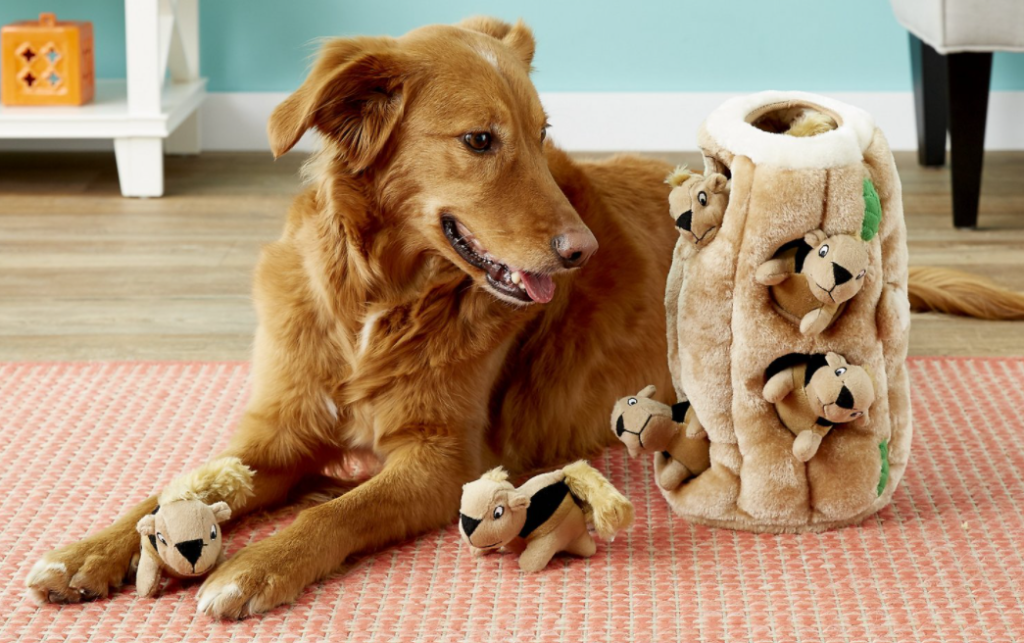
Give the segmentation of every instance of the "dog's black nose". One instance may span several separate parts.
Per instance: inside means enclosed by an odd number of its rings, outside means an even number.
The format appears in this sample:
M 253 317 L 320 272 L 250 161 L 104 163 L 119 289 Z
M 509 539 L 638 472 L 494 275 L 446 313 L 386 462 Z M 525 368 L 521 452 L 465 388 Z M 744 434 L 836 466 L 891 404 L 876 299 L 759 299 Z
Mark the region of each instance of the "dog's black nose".
M 833 272 L 836 284 L 839 285 L 843 284 L 849 281 L 853 278 L 853 275 L 839 264 L 833 263 Z
M 482 521 L 478 519 L 475 519 L 460 513 L 461 519 L 461 523 L 464 533 L 469 538 Z
M 563 265 L 567 268 L 574 268 L 582 266 L 598 248 L 597 240 L 589 229 L 565 233 L 554 237 L 551 241 L 551 246 L 559 257 Z
M 847 387 L 843 386 L 836 401 L 837 406 L 846 409 L 853 409 L 854 405 L 854 399 L 852 393 Z
M 617 436 L 621 437 L 625 431 L 624 421 L 623 416 L 620 415 L 616 423 L 616 428 L 615 428 Z
M 188 562 L 194 566 L 201 556 L 204 545 L 203 539 L 197 539 L 176 543 L 175 547 Z
M 687 211 L 682 213 L 676 220 L 676 226 L 680 228 L 685 231 L 691 231 L 692 223 L 692 218 L 693 214 L 691 209 Z

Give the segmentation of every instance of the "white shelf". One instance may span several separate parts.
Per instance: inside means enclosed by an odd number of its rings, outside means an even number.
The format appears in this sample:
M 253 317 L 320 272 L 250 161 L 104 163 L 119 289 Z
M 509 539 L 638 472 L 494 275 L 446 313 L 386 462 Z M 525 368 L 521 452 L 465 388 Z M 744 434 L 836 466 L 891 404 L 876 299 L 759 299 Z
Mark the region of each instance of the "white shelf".
M 127 82 L 123 80 L 97 80 L 94 101 L 83 106 L 23 107 L 0 106 L 0 138 L 38 139 L 43 138 L 65 139 L 78 138 L 167 137 L 189 116 L 197 109 L 205 95 L 206 79 L 183 82 L 167 82 L 162 90 L 160 111 L 152 114 L 130 113 L 128 106 Z
M 154 197 L 163 196 L 163 153 L 196 154 L 201 148 L 198 107 L 205 96 L 206 79 L 199 76 L 199 21 L 198 0 L 125 0 L 126 80 L 98 80 L 93 101 L 83 106 L 21 107 L 0 107 L 0 138 L 27 139 L 113 139 L 121 190 L 123 196 Z

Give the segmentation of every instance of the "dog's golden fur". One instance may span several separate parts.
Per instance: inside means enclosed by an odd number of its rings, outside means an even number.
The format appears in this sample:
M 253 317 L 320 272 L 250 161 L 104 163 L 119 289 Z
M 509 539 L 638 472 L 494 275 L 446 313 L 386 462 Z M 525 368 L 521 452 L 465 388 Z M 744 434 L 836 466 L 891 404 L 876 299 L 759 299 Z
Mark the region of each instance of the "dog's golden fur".
M 676 235 L 666 214 L 669 164 L 624 156 L 600 163 L 578 163 L 542 140 L 546 117 L 528 75 L 534 44 L 528 28 L 480 17 L 455 26 L 428 26 L 398 38 L 354 38 L 328 42 L 305 83 L 275 111 L 268 128 L 273 151 L 283 155 L 308 128 L 321 131 L 325 148 L 309 164 L 309 186 L 294 202 L 281 239 L 265 248 L 254 278 L 259 324 L 254 348 L 252 397 L 228 450 L 256 471 L 254 496 L 231 507 L 235 517 L 283 501 L 297 482 L 354 451 L 371 451 L 383 461 L 381 472 L 352 491 L 305 511 L 280 533 L 242 549 L 211 575 L 201 591 L 200 609 L 217 616 L 237 617 L 258 613 L 294 599 L 305 586 L 337 569 L 349 554 L 377 548 L 451 522 L 458 510 L 461 486 L 498 462 L 516 472 L 557 465 L 595 453 L 614 438 L 606 428 L 608 406 L 623 393 L 653 383 L 662 391 L 673 391 L 666 361 L 664 286 Z M 37 596 L 52 602 L 74 602 L 103 596 L 129 576 L 140 547 L 134 524 L 157 505 L 155 496 L 133 508 L 111 527 L 44 556 L 26 579 Z M 554 300 L 545 305 L 518 306 L 500 300 L 487 288 L 484 272 L 465 262 L 442 232 L 440 216 L 453 214 L 488 251 L 509 265 L 555 278 Z M 601 248 L 585 270 L 568 272 L 553 250 L 552 239 L 571 233 L 590 252 L 595 237 Z M 493 132 L 496 146 L 480 156 L 462 144 L 464 133 Z
M 551 467 L 599 452 L 612 438 L 606 427 L 609 402 L 652 381 L 670 392 L 662 296 L 675 238 L 666 210 L 669 164 L 624 156 L 600 163 L 577 163 L 542 139 L 546 118 L 528 75 L 534 42 L 526 26 L 475 18 L 459 26 L 428 26 L 399 39 L 363 38 L 328 42 L 304 85 L 275 111 L 268 130 L 275 155 L 285 153 L 309 127 L 323 133 L 324 149 L 308 165 L 309 186 L 290 210 L 282 239 L 265 247 L 255 275 L 255 299 L 260 321 L 254 349 L 252 398 L 228 449 L 256 471 L 254 499 L 231 507 L 236 516 L 285 499 L 293 484 L 353 451 L 373 451 L 384 463 L 378 475 L 337 499 L 304 511 L 290 527 L 237 553 L 207 579 L 199 606 L 212 615 L 235 617 L 261 612 L 293 599 L 307 585 L 337 569 L 346 557 L 450 523 L 457 513 L 462 485 L 499 463 L 515 472 Z M 122 581 L 139 546 L 134 524 L 155 506 L 151 498 L 104 532 L 50 554 L 28 581 L 46 598 L 64 602 L 102 595 Z M 453 214 L 496 258 L 532 272 L 554 274 L 556 296 L 546 305 L 514 305 L 498 299 L 486 286 L 483 272 L 463 261 L 443 234 L 440 216 Z M 600 242 L 600 251 L 584 270 L 565 271 L 552 248 L 552 238 L 567 231 L 590 234 Z M 496 132 L 498 150 L 481 156 L 466 148 L 459 137 L 480 130 Z

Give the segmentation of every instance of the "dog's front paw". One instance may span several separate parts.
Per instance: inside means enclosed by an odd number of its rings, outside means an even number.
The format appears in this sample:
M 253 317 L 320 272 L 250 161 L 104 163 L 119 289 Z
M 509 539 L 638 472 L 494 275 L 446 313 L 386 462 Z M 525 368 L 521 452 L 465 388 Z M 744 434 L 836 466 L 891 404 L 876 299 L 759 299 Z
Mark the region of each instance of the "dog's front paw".
M 111 588 L 120 587 L 131 574 L 139 552 L 139 541 L 137 535 L 133 538 L 114 537 L 109 534 L 99 534 L 45 554 L 30 570 L 25 581 L 30 596 L 39 604 L 52 603 L 77 603 L 107 596 Z
M 280 605 L 292 602 L 297 598 L 306 585 L 316 580 L 317 574 L 308 561 L 296 560 L 293 555 L 294 549 L 282 545 L 281 539 L 287 537 L 282 534 L 268 538 L 245 548 L 230 558 L 210 575 L 200 588 L 198 595 L 198 610 L 216 618 L 239 619 L 266 612 Z

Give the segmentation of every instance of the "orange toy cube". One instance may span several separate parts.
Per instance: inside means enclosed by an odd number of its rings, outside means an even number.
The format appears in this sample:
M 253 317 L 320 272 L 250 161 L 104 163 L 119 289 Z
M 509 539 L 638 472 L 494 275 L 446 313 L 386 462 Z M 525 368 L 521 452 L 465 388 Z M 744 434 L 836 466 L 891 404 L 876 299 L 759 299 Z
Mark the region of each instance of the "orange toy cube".
M 26 21 L 4 26 L 0 32 L 0 99 L 4 105 L 17 106 L 60 105 L 80 105 L 93 100 L 95 84 L 94 77 L 93 31 L 91 22 L 57 22 L 54 13 L 42 13 L 38 22 Z

